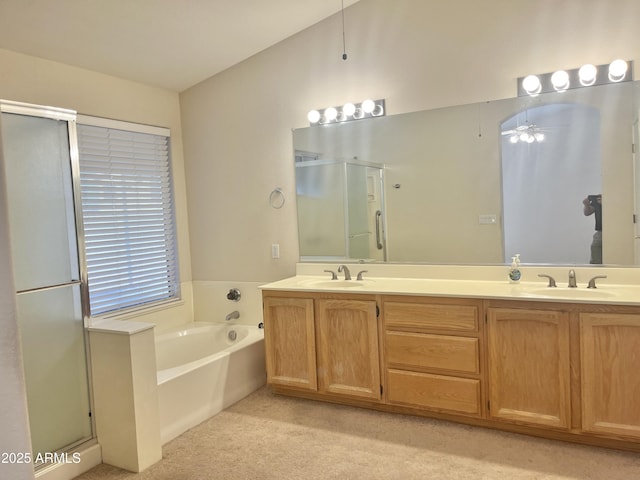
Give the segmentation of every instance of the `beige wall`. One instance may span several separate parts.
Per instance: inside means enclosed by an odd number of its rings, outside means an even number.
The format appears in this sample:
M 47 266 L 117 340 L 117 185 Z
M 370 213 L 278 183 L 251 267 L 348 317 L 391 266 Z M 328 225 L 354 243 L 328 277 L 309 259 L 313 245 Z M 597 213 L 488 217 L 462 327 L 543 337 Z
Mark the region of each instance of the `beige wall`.
M 194 280 L 269 281 L 292 274 L 298 257 L 291 129 L 307 126 L 307 110 L 371 98 L 386 98 L 387 114 L 393 114 L 516 96 L 516 79 L 528 74 L 549 72 L 561 68 L 576 68 L 585 63 L 604 64 L 616 58 L 640 61 L 640 50 L 636 28 L 640 19 L 640 2 L 633 0 L 541 0 L 534 3 L 524 0 L 451 0 L 445 1 L 407 0 L 362 0 L 345 11 L 348 61 L 342 61 L 341 17 L 336 15 L 216 76 L 180 94 L 184 132 L 187 185 Z M 276 187 L 282 187 L 288 200 L 279 211 L 269 207 L 268 195 Z M 280 243 L 281 259 L 270 259 L 270 244 Z

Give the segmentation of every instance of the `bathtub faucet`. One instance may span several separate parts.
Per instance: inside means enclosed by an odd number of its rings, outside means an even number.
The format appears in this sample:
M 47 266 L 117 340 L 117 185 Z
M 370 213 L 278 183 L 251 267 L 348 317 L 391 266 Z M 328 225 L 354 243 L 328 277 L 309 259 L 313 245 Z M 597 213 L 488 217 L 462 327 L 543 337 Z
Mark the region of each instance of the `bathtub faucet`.
M 225 320 L 228 321 L 233 319 L 237 319 L 240 317 L 240 313 L 236 310 L 226 315 Z

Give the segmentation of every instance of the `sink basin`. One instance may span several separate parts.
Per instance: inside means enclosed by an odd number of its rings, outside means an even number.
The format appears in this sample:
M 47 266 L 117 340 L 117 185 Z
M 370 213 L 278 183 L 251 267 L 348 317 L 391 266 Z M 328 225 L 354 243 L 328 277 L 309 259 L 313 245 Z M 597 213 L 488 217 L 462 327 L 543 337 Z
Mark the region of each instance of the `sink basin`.
M 574 299 L 591 299 L 595 300 L 612 298 L 616 296 L 616 294 L 610 291 L 600 289 L 574 288 L 560 287 L 554 288 L 547 287 L 545 288 L 538 288 L 527 291 L 525 295 L 529 296 Z
M 305 282 L 304 285 L 309 286 L 315 288 L 323 289 L 344 288 L 351 288 L 362 287 L 373 282 L 370 280 L 326 280 L 314 280 Z

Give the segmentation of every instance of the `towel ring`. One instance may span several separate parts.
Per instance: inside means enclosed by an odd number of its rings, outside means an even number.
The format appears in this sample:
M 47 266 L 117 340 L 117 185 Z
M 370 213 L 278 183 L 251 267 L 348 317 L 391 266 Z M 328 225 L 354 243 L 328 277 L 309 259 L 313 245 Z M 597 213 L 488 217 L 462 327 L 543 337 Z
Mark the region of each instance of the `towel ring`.
M 280 187 L 276 187 L 271 193 L 269 197 L 269 202 L 272 208 L 279 209 L 283 207 L 285 202 L 285 196 Z

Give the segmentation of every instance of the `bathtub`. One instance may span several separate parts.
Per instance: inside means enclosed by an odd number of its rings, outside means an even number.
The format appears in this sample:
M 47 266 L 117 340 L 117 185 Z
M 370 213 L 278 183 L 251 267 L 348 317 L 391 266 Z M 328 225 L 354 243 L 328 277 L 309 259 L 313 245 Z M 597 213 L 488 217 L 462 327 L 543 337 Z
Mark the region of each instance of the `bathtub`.
M 264 385 L 266 381 L 263 330 L 255 326 L 194 322 L 156 335 L 155 339 L 161 442 L 164 444 L 236 402 Z

